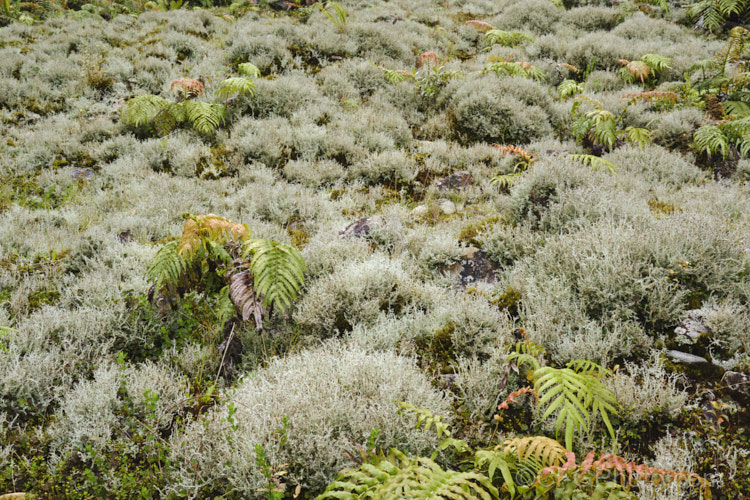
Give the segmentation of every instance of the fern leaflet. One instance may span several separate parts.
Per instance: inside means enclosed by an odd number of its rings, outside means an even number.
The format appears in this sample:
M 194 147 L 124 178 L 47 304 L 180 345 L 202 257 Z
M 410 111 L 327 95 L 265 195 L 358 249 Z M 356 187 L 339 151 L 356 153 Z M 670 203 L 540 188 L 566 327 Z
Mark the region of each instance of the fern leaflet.
M 255 239 L 247 242 L 244 249 L 243 257 L 252 256 L 249 268 L 254 278 L 255 288 L 258 293 L 264 295 L 263 306 L 268 307 L 276 307 L 283 312 L 297 297 L 297 293 L 304 283 L 304 277 L 305 265 L 302 256 L 294 246 L 270 240 Z

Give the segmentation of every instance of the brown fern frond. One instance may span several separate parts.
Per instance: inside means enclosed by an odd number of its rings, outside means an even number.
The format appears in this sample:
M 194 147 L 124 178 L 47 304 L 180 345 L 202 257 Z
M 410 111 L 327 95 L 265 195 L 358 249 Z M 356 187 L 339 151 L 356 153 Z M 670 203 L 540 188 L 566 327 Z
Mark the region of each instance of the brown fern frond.
M 669 91 L 655 91 L 648 91 L 633 93 L 628 93 L 623 95 L 622 99 L 628 99 L 630 104 L 634 104 L 640 101 L 644 101 L 651 105 L 655 101 L 667 101 L 675 105 L 679 99 L 676 93 Z
M 419 55 L 417 62 L 417 67 L 421 67 L 427 62 L 432 62 L 433 67 L 438 67 L 439 63 L 438 62 L 438 57 L 436 53 L 432 51 L 426 51 Z
M 244 267 L 245 261 L 239 259 L 234 262 L 235 265 L 229 279 L 229 296 L 239 313 L 243 321 L 248 321 L 251 317 L 255 319 L 256 328 L 260 331 L 262 328 L 262 319 L 266 311 L 263 306 L 263 295 L 257 293 L 254 287 L 254 280 L 252 275 L 249 270 Z
M 581 464 L 576 464 L 576 458 L 574 452 L 568 452 L 565 464 L 545 467 L 538 481 L 543 481 L 547 478 L 554 478 L 558 485 L 566 478 L 572 478 L 580 484 L 584 482 L 595 482 L 601 476 L 605 474 L 611 478 L 612 474 L 617 473 L 621 486 L 629 491 L 638 480 L 665 487 L 673 483 L 686 483 L 690 485 L 698 484 L 704 498 L 711 499 L 710 482 L 695 473 L 684 471 L 669 470 L 631 462 L 624 458 L 613 454 L 604 454 L 598 460 L 594 460 L 594 452 L 589 453 Z
M 170 86 L 170 90 L 173 91 L 176 89 L 180 96 L 184 99 L 189 99 L 201 96 L 204 92 L 204 84 L 199 80 L 187 78 L 181 78 L 173 81 Z
M 465 22 L 465 25 L 474 26 L 478 31 L 482 31 L 482 32 L 494 29 L 494 26 L 486 22 L 477 20 L 469 20 Z
M 625 69 L 634 77 L 639 79 L 643 84 L 648 77 L 650 73 L 650 69 L 646 62 L 642 61 L 630 61 L 625 65 Z
M 567 63 L 563 63 L 562 62 L 561 67 L 566 68 L 576 73 L 580 73 L 580 71 L 577 67 Z
M 513 453 L 521 459 L 526 460 L 532 459 L 545 467 L 561 466 L 565 463 L 568 456 L 568 452 L 560 443 L 553 439 L 543 436 L 530 436 L 526 437 L 510 439 L 503 442 L 498 448 L 502 448 L 505 453 Z
M 505 145 L 493 144 L 494 147 L 498 148 L 503 155 L 510 154 L 520 156 L 522 160 L 531 163 L 536 160 L 537 156 L 535 153 L 531 153 L 522 148 L 518 146 L 512 145 Z
M 536 395 L 535 390 L 531 387 L 523 387 L 519 389 L 510 393 L 506 399 L 498 405 L 498 410 L 504 410 L 509 408 L 509 403 L 513 403 L 517 401 L 515 400 L 522 395 L 529 393 Z
M 209 241 L 216 243 L 225 243 L 231 241 L 237 241 L 246 240 L 249 236 L 247 228 L 244 224 L 233 222 L 225 218 L 212 214 L 207 215 L 189 216 L 185 222 L 182 235 L 178 244 L 178 253 L 185 258 L 189 260 L 197 252 Z

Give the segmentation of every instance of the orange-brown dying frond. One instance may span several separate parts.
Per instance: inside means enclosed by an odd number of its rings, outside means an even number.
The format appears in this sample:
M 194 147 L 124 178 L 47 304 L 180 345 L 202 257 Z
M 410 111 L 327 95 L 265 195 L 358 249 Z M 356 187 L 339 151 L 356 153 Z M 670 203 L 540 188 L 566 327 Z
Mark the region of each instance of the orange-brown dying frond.
M 465 22 L 465 25 L 473 26 L 479 31 L 480 31 L 484 32 L 489 30 L 494 29 L 494 26 L 486 22 L 478 20 L 469 20 Z
M 669 91 L 643 91 L 645 92 L 629 93 L 623 95 L 622 99 L 627 99 L 632 105 L 640 101 L 644 101 L 651 104 L 655 101 L 667 101 L 675 105 L 679 99 L 676 93 Z
M 421 67 L 427 62 L 432 62 L 433 67 L 437 67 L 439 63 L 438 62 L 438 57 L 436 53 L 432 51 L 426 51 L 421 54 L 418 58 L 417 63 L 417 67 Z
M 512 145 L 505 145 L 493 144 L 494 147 L 498 148 L 503 155 L 510 154 L 516 155 L 521 157 L 525 161 L 530 163 L 536 160 L 537 154 L 529 152 L 522 148 L 518 146 Z
M 561 67 L 566 68 L 576 73 L 580 73 L 580 71 L 577 67 L 567 63 L 563 63 L 562 62 Z
M 209 241 L 216 243 L 225 243 L 231 241 L 237 241 L 246 240 L 249 236 L 246 226 L 213 214 L 191 216 L 185 221 L 183 232 L 178 244 L 177 250 L 180 255 L 189 260 L 197 252 Z
M 175 79 L 171 84 L 170 89 L 173 91 L 177 90 L 177 92 L 181 94 L 184 99 L 188 99 L 200 96 L 204 93 L 204 84 L 199 80 L 188 78 Z

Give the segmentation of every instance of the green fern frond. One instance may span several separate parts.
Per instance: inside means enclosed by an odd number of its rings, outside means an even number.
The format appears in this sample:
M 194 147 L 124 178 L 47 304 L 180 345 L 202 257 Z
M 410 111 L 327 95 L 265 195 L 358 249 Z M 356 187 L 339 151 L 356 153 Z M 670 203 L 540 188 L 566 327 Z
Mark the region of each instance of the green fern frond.
M 304 284 L 305 263 L 298 249 L 294 246 L 270 240 L 254 239 L 249 241 L 244 245 L 243 257 L 253 256 L 248 267 L 253 276 L 256 292 L 265 296 L 263 303 L 264 307 L 276 307 L 282 312 L 288 308 L 292 301 L 297 298 L 297 293 Z
M 190 100 L 179 103 L 179 106 L 184 110 L 186 119 L 194 129 L 203 134 L 211 134 L 220 126 L 224 119 L 225 113 L 225 109 L 223 105 Z M 176 103 L 173 107 L 177 107 Z
M 569 97 L 574 96 L 578 94 L 583 93 L 584 89 L 584 85 L 574 80 L 565 80 L 557 86 L 557 89 L 561 99 L 565 99 Z
M 168 102 L 161 97 L 149 94 L 145 94 L 134 97 L 126 102 L 121 111 L 121 120 L 124 125 L 137 127 L 148 124 L 162 110 L 168 106 Z
M 177 250 L 178 246 L 178 241 L 174 240 L 167 243 L 160 249 L 151 261 L 147 270 L 147 275 L 148 279 L 154 282 L 154 287 L 157 292 L 164 287 L 171 288 L 178 283 L 187 270 L 189 263 Z
M 521 176 L 521 173 L 510 173 L 508 174 L 502 174 L 495 176 L 491 178 L 491 184 L 498 185 L 502 189 L 506 189 L 513 185 Z
M 487 64 L 484 69 L 485 72 L 493 72 L 498 76 L 503 76 L 520 77 L 534 79 L 541 82 L 547 78 L 540 69 L 528 63 L 505 61 L 500 61 Z
M 449 437 L 451 436 L 450 425 L 442 421 L 442 416 L 433 414 L 430 410 L 416 407 L 408 403 L 403 402 L 399 404 L 400 408 L 414 412 L 417 418 L 415 429 L 419 429 L 422 425 L 424 431 L 428 431 L 433 427 L 439 439 L 444 436 Z
M 616 166 L 608 160 L 594 155 L 584 154 L 568 154 L 567 157 L 572 159 L 583 163 L 590 166 L 595 170 L 602 166 L 606 166 L 613 174 L 616 170 Z
M 700 128 L 694 133 L 693 141 L 696 148 L 700 153 L 704 153 L 712 156 L 720 153 L 725 159 L 729 149 L 729 142 L 723 131 L 718 126 L 708 125 Z
M 261 72 L 258 67 L 251 63 L 247 62 L 248 63 L 242 63 L 238 65 L 238 72 L 243 75 L 250 78 L 261 78 Z
M 560 369 L 547 366 L 534 371 L 533 376 L 535 389 L 539 396 L 539 408 L 546 408 L 541 419 L 545 419 L 557 412 L 556 435 L 564 426 L 565 430 L 565 445 L 568 450 L 572 449 L 573 438 L 576 433 L 587 430 L 591 421 L 596 415 L 600 415 L 614 441 L 615 434 L 609 418 L 609 414 L 616 414 L 615 406 L 616 400 L 613 394 L 606 389 L 598 377 L 585 373 L 577 373 L 568 367 Z
M 526 43 L 533 43 L 535 40 L 533 36 L 519 32 L 510 32 L 497 29 L 491 29 L 484 34 L 484 39 L 489 45 L 491 47 L 497 44 L 507 47 L 512 47 Z
M 645 62 L 648 66 L 651 71 L 655 73 L 661 72 L 667 69 L 671 69 L 670 62 L 671 64 L 671 59 L 667 57 L 656 54 L 650 53 L 642 56 L 641 61 Z
M 626 141 L 632 143 L 637 144 L 641 148 L 642 148 L 652 143 L 652 138 L 651 133 L 648 129 L 629 126 L 623 131 L 620 131 L 619 134 L 624 136 Z
M 612 371 L 590 360 L 571 360 L 566 366 L 578 373 L 590 375 L 600 378 L 604 376 L 611 375 Z
M 222 98 L 236 95 L 253 97 L 255 92 L 255 85 L 251 78 L 247 77 L 231 77 L 224 80 L 221 87 L 215 93 L 216 96 Z
M 336 482 L 330 485 L 316 500 L 332 498 L 343 499 L 362 499 L 399 500 L 407 498 L 466 500 L 490 500 L 499 498 L 499 493 L 488 476 L 475 472 L 460 472 L 443 469 L 431 459 L 424 457 L 409 458 L 393 449 L 392 456 L 375 464 L 366 463 L 356 470 L 344 471 Z
M 499 470 L 505 484 L 512 497 L 515 495 L 516 489 L 513 473 L 517 468 L 516 458 L 510 454 L 498 448 L 491 450 L 480 450 L 475 453 L 474 460 L 474 467 L 487 470 L 487 476 L 493 481 L 495 473 Z

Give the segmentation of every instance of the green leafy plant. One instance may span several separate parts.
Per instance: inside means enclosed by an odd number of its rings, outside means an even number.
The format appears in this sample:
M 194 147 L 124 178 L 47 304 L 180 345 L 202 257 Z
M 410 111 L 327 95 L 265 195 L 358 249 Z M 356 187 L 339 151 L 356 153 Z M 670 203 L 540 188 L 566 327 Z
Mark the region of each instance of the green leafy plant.
M 485 33 L 483 39 L 488 45 L 488 49 L 495 45 L 501 45 L 507 47 L 513 47 L 527 43 L 534 43 L 534 37 L 525 33 L 517 32 L 510 32 L 497 29 L 491 29 Z
M 262 327 L 262 318 L 271 308 L 284 312 L 296 298 L 299 290 L 303 286 L 305 265 L 302 256 L 295 247 L 275 241 L 251 238 L 249 227 L 212 214 L 195 216 L 187 213 L 181 239 L 166 243 L 157 253 L 149 265 L 147 274 L 154 284 L 154 292 L 166 297 L 175 297 L 200 284 L 217 288 L 232 301 L 243 321 L 254 318 L 258 330 Z
M 445 67 L 447 60 L 439 61 L 437 54 L 431 51 L 421 53 L 417 60 L 417 67 L 410 72 L 403 70 L 392 70 L 376 66 L 383 71 L 387 81 L 392 84 L 397 84 L 409 80 L 413 82 L 421 97 L 428 99 L 436 97 L 449 81 L 464 76 L 463 72 L 456 70 L 450 70 Z
M 542 420 L 557 413 L 556 428 L 556 435 L 564 428 L 566 449 L 572 449 L 574 434 L 588 431 L 592 422 L 598 414 L 601 418 L 614 442 L 615 433 L 608 415 L 617 413 L 615 407 L 617 402 L 614 396 L 603 384 L 601 379 L 612 372 L 592 362 L 571 362 L 564 368 L 556 368 L 548 366 L 541 366 L 537 358 L 528 354 L 511 352 L 507 361 L 513 361 L 520 365 L 529 365 L 533 370 L 527 375 L 534 382 L 534 389 L 539 397 L 539 407 L 543 409 Z
M 577 82 L 574 80 L 563 80 L 557 87 L 558 93 L 561 99 L 566 99 L 569 97 L 574 96 L 580 94 L 584 92 L 584 84 Z
M 571 112 L 573 120 L 572 131 L 577 140 L 594 149 L 609 151 L 614 149 L 618 141 L 628 142 L 643 147 L 651 143 L 651 132 L 646 129 L 629 126 L 624 129 L 620 129 L 622 117 L 604 109 L 599 101 L 583 96 L 578 96 L 573 106 Z M 592 105 L 594 109 L 584 113 L 581 108 L 584 103 Z
M 484 69 L 485 72 L 493 72 L 498 76 L 506 76 L 527 78 L 542 81 L 546 80 L 546 77 L 543 71 L 535 66 L 527 62 L 517 61 L 503 61 L 488 62 Z
M 746 19 L 750 14 L 750 0 L 699 0 L 688 7 L 688 13 L 696 28 L 706 30 L 710 32 L 721 31 L 728 22 L 733 19 L 738 20 Z
M 204 85 L 200 80 L 181 78 L 172 82 L 171 89 L 176 95 L 176 101 L 170 102 L 159 96 L 148 94 L 136 96 L 126 102 L 121 111 L 121 120 L 124 125 L 138 129 L 154 130 L 158 136 L 167 135 L 178 126 L 185 124 L 202 134 L 212 134 L 226 119 L 226 106 L 232 99 L 222 104 L 195 100 L 204 94 Z M 254 84 L 252 78 L 260 75 L 259 69 L 250 63 L 239 64 L 239 73 L 244 76 L 226 78 L 216 92 L 216 96 L 224 98 L 230 96 L 238 97 L 254 95 Z
M 516 160 L 513 172 L 506 174 L 501 174 L 491 178 L 491 183 L 497 185 L 501 188 L 505 189 L 511 186 L 537 159 L 537 154 L 529 152 L 515 145 L 503 145 L 493 144 L 493 146 L 499 149 L 503 155 L 511 154 L 515 156 Z
M 629 61 L 624 59 L 617 60 L 623 66 L 620 70 L 620 74 L 625 81 L 629 83 L 634 83 L 638 81 L 642 84 L 652 84 L 656 82 L 661 74 L 666 70 L 671 68 L 670 64 L 671 60 L 666 57 L 650 53 L 644 55 L 638 60 Z
M 731 148 L 735 148 L 741 156 L 746 157 L 750 156 L 750 116 L 736 120 L 724 121 L 716 125 L 706 125 L 698 129 L 695 133 L 693 139 L 694 144 L 699 153 L 706 154 L 710 156 L 717 156 L 720 154 L 722 158 L 726 158 Z
M 616 166 L 610 161 L 600 157 L 594 155 L 586 154 L 568 154 L 567 157 L 580 162 L 591 167 L 595 170 L 601 167 L 606 167 L 612 172 L 616 172 Z
M 347 23 L 347 15 L 346 11 L 342 5 L 335 1 L 329 1 L 324 4 L 322 3 L 316 3 L 314 7 L 323 12 L 332 24 L 336 27 L 339 32 L 343 32 Z

